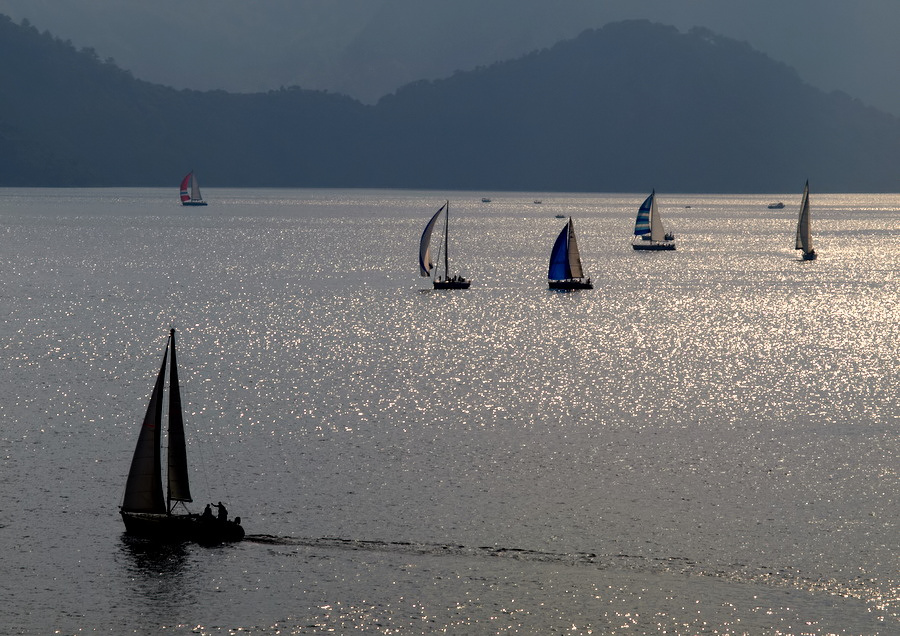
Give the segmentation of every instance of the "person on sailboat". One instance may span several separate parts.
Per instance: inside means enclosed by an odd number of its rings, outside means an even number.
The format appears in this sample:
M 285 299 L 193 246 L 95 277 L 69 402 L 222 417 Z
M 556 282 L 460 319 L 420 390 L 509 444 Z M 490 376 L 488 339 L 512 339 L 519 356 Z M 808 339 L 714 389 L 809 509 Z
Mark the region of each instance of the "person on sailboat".
M 220 500 L 216 506 L 218 510 L 218 514 L 217 519 L 222 522 L 227 521 L 227 510 Z
M 211 520 L 213 517 L 210 504 L 207 504 L 202 514 L 202 518 L 205 520 Z

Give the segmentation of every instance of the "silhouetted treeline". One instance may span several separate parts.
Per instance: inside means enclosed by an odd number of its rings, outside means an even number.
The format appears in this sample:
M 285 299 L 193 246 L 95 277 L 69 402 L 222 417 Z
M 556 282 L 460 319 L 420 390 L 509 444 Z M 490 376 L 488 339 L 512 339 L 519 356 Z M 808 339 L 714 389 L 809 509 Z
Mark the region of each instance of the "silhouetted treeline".
M 197 169 L 206 186 L 386 187 L 452 189 L 596 191 L 767 192 L 795 191 L 809 177 L 818 191 L 896 191 L 898 177 L 893 158 L 900 144 L 900 121 L 841 94 L 827 94 L 802 83 L 793 71 L 740 43 L 698 29 L 684 35 L 673 28 L 637 21 L 613 24 L 527 56 L 436 81 L 412 83 L 371 107 L 337 94 L 289 88 L 254 94 L 177 90 L 137 80 L 110 61 L 0 16 L 0 185 L 74 186 L 103 185 L 173 185 L 189 168 Z

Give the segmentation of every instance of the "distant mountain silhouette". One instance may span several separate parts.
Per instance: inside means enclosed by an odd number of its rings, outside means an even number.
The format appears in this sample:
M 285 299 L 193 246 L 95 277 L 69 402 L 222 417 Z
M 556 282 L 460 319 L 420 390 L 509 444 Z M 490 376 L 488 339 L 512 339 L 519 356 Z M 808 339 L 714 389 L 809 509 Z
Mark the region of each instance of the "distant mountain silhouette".
M 413 83 L 369 106 L 343 96 L 296 88 L 253 94 L 177 90 L 137 80 L 108 61 L 0 16 L 0 185 L 174 185 L 186 170 L 197 169 L 206 186 L 382 187 L 491 190 L 645 191 L 653 187 L 666 192 L 791 192 L 809 177 L 817 191 L 896 191 L 893 155 L 900 146 L 900 121 L 841 94 L 826 94 L 802 83 L 795 72 L 742 44 L 698 28 L 684 35 L 673 28 L 640 21 L 616 23 L 527 56 L 435 81 Z

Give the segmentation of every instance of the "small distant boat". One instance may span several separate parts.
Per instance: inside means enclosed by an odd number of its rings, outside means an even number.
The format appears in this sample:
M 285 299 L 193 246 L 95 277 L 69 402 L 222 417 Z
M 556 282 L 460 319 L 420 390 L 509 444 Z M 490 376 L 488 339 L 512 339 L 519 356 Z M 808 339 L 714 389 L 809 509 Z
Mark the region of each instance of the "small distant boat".
M 183 178 L 180 187 L 180 198 L 183 206 L 206 206 L 207 202 L 203 201 L 200 191 L 198 179 L 192 170 Z
M 532 202 L 535 204 L 542 204 L 542 200 L 538 199 L 536 199 Z
M 240 518 L 228 520 L 224 507 L 219 504 L 219 518 L 212 516 L 209 506 L 202 516 L 187 511 L 186 504 L 192 501 L 190 490 L 182 408 L 175 350 L 175 330 L 171 329 L 158 376 L 150 397 L 149 403 L 132 460 L 120 513 L 128 534 L 162 542 L 191 541 L 208 544 L 238 541 L 244 539 L 244 530 L 240 524 Z M 169 364 L 167 487 L 165 497 L 162 486 L 162 416 L 166 376 L 167 357 Z
M 780 202 L 776 202 L 768 204 L 768 209 L 782 209 L 785 207 L 783 202 L 779 201 Z
M 639 208 L 635 224 L 632 246 L 634 250 L 650 250 L 654 251 L 675 250 L 676 246 L 673 233 L 666 233 L 659 213 L 657 209 L 655 198 L 655 189 Z
M 563 214 L 557 214 L 556 213 L 555 218 L 562 219 L 567 217 Z
M 482 203 L 489 203 L 491 202 L 491 198 L 485 197 L 484 197 L 481 199 Z
M 558 236 L 552 248 L 548 271 L 549 288 L 556 290 L 569 290 L 594 289 L 590 278 L 585 278 L 572 220 L 571 217 Z
M 817 255 L 812 243 L 810 212 L 809 195 L 809 186 L 807 181 L 805 185 L 800 210 L 796 234 L 795 249 L 802 250 L 802 260 L 807 261 L 816 259 Z
M 448 250 L 449 243 L 448 239 L 449 223 L 449 200 L 432 216 L 421 235 L 419 254 L 420 275 L 426 277 L 434 274 L 433 289 L 468 289 L 472 281 L 458 275 L 450 276 Z M 432 261 L 430 246 L 434 227 L 439 217 L 443 212 L 445 223 L 442 249 L 443 253 L 443 278 L 437 275 L 438 270 Z

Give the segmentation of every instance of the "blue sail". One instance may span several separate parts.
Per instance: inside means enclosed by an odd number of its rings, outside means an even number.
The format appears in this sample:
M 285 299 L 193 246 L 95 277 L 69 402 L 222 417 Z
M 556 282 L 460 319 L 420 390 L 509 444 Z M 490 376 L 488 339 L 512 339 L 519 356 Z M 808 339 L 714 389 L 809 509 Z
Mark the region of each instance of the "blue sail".
M 650 214 L 655 194 L 655 189 L 643 203 L 639 208 L 635 224 L 634 235 L 639 236 L 649 234 L 651 230 Z
M 564 280 L 572 278 L 572 274 L 570 266 L 568 250 L 569 224 L 567 223 L 560 233 L 556 240 L 552 249 L 548 272 L 548 279 L 553 280 Z

